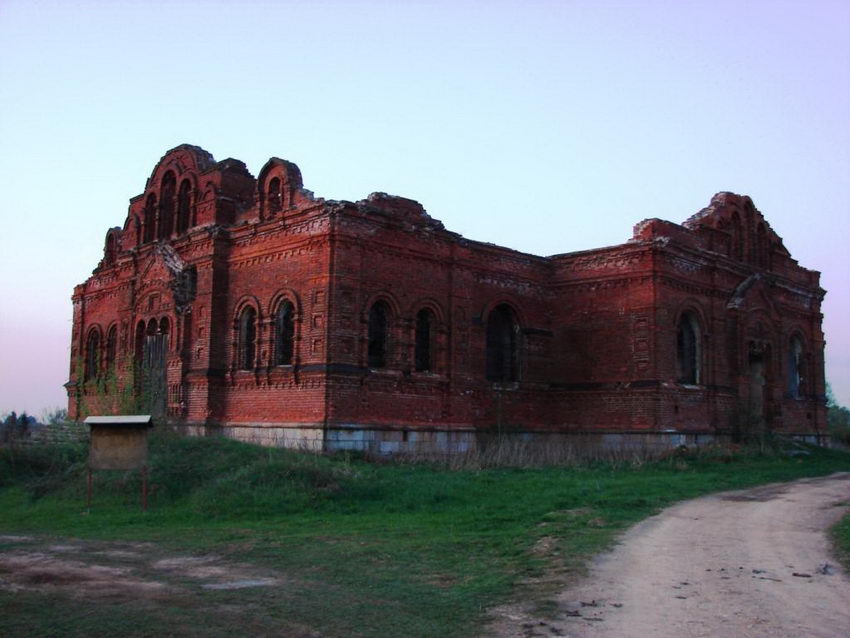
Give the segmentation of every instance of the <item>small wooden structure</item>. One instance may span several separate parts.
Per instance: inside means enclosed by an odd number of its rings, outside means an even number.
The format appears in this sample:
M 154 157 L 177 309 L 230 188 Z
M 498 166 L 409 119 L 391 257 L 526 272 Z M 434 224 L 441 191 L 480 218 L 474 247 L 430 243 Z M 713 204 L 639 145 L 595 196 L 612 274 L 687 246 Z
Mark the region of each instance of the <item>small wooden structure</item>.
M 91 435 L 88 468 L 87 503 L 90 507 L 92 496 L 92 470 L 131 470 L 140 469 L 142 477 L 142 509 L 147 510 L 147 458 L 148 448 L 147 435 L 153 424 L 151 415 L 126 415 L 122 416 L 89 416 L 84 423 L 90 426 Z

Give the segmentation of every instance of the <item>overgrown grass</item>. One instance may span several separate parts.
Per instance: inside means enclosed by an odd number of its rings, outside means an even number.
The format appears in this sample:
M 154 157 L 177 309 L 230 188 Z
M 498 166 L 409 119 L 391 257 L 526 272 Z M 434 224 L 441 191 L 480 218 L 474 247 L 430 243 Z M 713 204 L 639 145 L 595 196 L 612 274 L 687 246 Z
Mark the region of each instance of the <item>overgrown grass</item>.
M 721 448 L 695 452 L 679 451 L 654 462 L 600 462 L 542 467 L 492 467 L 449 470 L 434 463 L 371 463 L 356 455 L 323 456 L 253 446 L 217 438 L 181 438 L 157 434 L 151 441 L 150 510 L 143 514 L 139 508 L 139 473 L 96 472 L 93 508 L 85 510 L 85 450 L 76 446 L 0 452 L 0 532 L 41 534 L 90 539 L 156 542 L 164 551 L 209 553 L 282 571 L 294 583 L 282 593 L 257 590 L 214 593 L 219 606 L 248 605 L 259 635 L 273 635 L 282 618 L 333 636 L 467 636 L 480 630 L 488 608 L 516 597 L 544 599 L 552 589 L 581 574 L 586 558 L 608 545 L 621 530 L 675 501 L 711 492 L 850 469 L 850 455 L 820 448 L 802 456 Z M 37 602 L 50 603 L 65 620 L 66 634 L 107 635 L 82 629 L 83 620 L 115 609 L 102 601 L 89 603 L 90 617 L 56 593 L 18 599 L 18 622 L 39 623 Z M 198 609 L 146 608 L 147 627 L 174 634 L 181 617 L 189 627 Z M 209 634 L 228 633 L 234 618 L 206 607 L 203 627 Z M 0 607 L 10 603 L 10 594 L 0 594 Z M 128 635 L 146 635 L 133 624 Z

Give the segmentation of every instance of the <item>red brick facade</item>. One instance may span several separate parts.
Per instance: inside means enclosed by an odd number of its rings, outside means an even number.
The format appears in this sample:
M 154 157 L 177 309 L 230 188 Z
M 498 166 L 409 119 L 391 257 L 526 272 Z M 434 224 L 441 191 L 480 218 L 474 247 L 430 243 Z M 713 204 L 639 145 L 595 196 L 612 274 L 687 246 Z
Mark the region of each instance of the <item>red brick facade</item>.
M 616 246 L 544 258 L 469 240 L 447 230 L 415 201 L 376 193 L 357 203 L 321 199 L 304 189 L 297 166 L 274 157 L 254 179 L 241 161 L 217 161 L 200 148 L 183 145 L 168 152 L 156 166 L 142 194 L 132 199 L 124 226 L 107 232 L 104 257 L 89 279 L 75 289 L 69 404 L 70 415 L 114 410 L 133 387 L 162 417 L 176 424 L 226 428 L 233 436 L 317 447 L 372 447 L 390 451 L 412 445 L 465 448 L 483 431 L 720 435 L 763 429 L 816 437 L 823 433 L 825 418 L 820 274 L 800 267 L 748 197 L 719 192 L 707 207 L 680 225 L 652 218 L 636 225 L 632 240 Z

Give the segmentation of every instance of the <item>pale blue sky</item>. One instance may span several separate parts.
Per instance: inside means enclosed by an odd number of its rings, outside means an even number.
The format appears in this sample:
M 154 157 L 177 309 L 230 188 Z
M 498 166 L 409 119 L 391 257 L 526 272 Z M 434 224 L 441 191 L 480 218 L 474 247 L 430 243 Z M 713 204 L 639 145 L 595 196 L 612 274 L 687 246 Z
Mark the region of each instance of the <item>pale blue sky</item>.
M 624 242 L 637 221 L 657 216 L 681 223 L 723 189 L 750 195 L 801 265 L 824 272 L 827 374 L 839 399 L 850 405 L 850 244 L 850 1 L 763 2 L 243 2 L 28 2 L 5 0 L 0 5 L 0 183 L 3 232 L 0 236 L 0 410 L 39 410 L 65 404 L 72 290 L 100 260 L 106 229 L 123 224 L 129 198 L 140 193 L 154 165 L 165 151 L 183 142 L 202 146 L 219 159 L 236 156 L 256 174 L 270 156 L 285 157 L 301 166 L 306 187 L 327 198 L 356 200 L 379 190 L 417 199 L 450 229 L 470 237 L 544 255 Z

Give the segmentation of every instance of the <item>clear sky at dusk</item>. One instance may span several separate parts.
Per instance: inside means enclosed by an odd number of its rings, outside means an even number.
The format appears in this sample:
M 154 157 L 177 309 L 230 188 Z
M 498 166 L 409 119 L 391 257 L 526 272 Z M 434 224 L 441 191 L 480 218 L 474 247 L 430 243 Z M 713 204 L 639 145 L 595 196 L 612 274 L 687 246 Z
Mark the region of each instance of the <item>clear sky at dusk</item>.
M 625 1 L 409 2 L 39 2 L 2 0 L 0 12 L 0 410 L 34 411 L 66 404 L 72 287 L 84 281 L 101 257 L 106 229 L 124 224 L 129 198 L 141 193 L 153 167 L 165 151 L 182 143 L 198 144 L 219 159 L 235 156 L 255 174 L 271 155 L 299 164 L 306 188 L 325 198 L 357 200 L 379 190 L 416 199 L 449 229 L 471 238 L 545 255 L 620 243 L 631 237 L 633 224 L 652 216 L 680 222 L 707 205 L 714 192 L 726 190 L 750 195 L 800 265 L 823 272 L 827 376 L 840 402 L 850 403 L 850 2 L 845 0 L 700 2 Z

